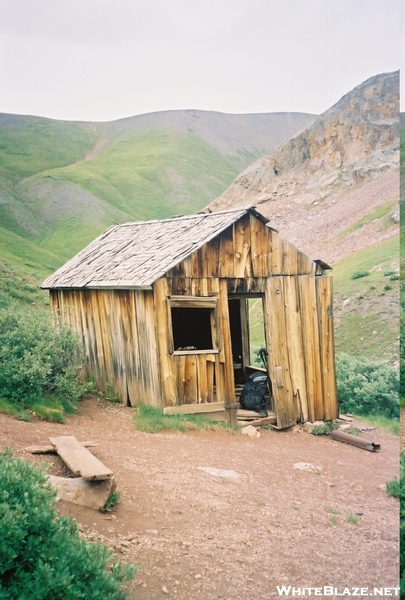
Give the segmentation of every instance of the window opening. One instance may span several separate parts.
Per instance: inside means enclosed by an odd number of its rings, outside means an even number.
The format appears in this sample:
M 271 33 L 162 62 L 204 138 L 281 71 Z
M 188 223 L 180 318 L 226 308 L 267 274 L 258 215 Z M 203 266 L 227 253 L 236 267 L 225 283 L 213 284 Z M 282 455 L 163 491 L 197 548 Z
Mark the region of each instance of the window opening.
M 214 310 L 210 308 L 171 307 L 172 326 L 173 334 L 173 346 L 175 351 L 209 350 L 213 350 L 213 346 L 211 326 L 211 316 Z

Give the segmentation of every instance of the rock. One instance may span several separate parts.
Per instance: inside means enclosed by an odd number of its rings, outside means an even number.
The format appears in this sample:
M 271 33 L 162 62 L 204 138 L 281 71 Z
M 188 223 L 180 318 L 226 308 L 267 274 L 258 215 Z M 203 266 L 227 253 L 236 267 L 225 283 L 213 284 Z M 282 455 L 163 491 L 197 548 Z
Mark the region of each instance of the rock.
M 314 427 L 320 427 L 324 426 L 324 421 L 320 420 L 316 421 L 314 421 L 313 424 Z
M 395 223 L 397 224 L 400 222 L 399 213 L 399 204 L 397 204 L 393 213 L 391 216 L 391 220 Z
M 209 474 L 216 477 L 238 479 L 240 475 L 236 472 L 232 470 L 225 470 L 209 467 L 198 467 L 198 469 L 208 473 Z
M 63 500 L 72 502 L 76 504 L 99 510 L 103 508 L 107 501 L 116 489 L 116 483 L 114 478 L 96 481 L 90 481 L 86 480 L 81 477 L 71 478 L 65 478 L 50 475 L 49 480 L 52 486 L 57 490 L 57 500 Z
M 166 586 L 162 586 L 162 588 L 161 588 L 163 593 L 168 594 L 169 594 L 169 591 Z
M 303 431 L 308 433 L 312 433 L 312 432 L 314 425 L 310 422 L 305 422 L 303 425 Z
M 346 431 L 352 428 L 352 425 L 348 423 L 343 423 L 345 424 L 341 424 L 339 428 L 342 431 Z
M 249 437 L 256 438 L 260 438 L 260 432 L 255 429 L 256 428 L 251 425 L 248 425 L 241 430 L 242 434 L 248 435 Z

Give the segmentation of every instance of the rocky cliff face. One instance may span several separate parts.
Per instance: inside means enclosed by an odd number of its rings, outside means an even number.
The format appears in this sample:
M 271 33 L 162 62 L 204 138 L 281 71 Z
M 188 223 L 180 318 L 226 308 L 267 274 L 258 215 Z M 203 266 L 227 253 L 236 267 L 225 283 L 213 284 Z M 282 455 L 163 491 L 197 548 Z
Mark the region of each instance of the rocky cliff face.
M 253 204 L 271 219 L 272 225 L 279 229 L 281 234 L 312 255 L 320 255 L 331 261 L 365 244 L 377 242 L 383 236 L 367 235 L 368 240 L 346 241 L 343 247 L 333 241 L 340 234 L 354 225 L 357 221 L 383 204 L 396 204 L 398 193 L 399 137 L 399 72 L 393 72 L 372 77 L 347 94 L 299 135 L 248 167 L 221 196 L 209 205 L 210 210 L 220 210 L 232 206 Z M 389 234 L 385 230 L 384 235 L 394 235 L 394 228 Z

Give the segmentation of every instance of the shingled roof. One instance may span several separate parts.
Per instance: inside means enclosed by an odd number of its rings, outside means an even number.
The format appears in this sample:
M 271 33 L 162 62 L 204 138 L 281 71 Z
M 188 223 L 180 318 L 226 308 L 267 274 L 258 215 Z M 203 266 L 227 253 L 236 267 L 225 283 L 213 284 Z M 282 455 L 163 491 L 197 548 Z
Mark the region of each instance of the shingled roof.
M 62 288 L 148 288 L 168 271 L 192 253 L 226 229 L 248 212 L 252 213 L 264 223 L 269 221 L 252 207 L 231 210 L 143 222 L 136 222 L 112 226 L 43 282 L 41 289 Z

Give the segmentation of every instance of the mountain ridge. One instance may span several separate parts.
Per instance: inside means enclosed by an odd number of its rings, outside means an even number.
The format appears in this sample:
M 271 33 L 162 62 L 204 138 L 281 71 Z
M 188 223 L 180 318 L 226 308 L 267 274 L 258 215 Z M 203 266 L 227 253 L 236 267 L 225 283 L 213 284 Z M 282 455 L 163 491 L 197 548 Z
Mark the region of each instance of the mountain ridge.
M 329 227 L 331 235 L 328 246 L 338 242 L 337 237 L 354 226 L 359 219 L 385 205 L 391 205 L 393 218 L 391 234 L 396 236 L 397 209 L 399 182 L 398 176 L 399 158 L 399 79 L 398 72 L 376 75 L 360 84 L 319 117 L 305 130 L 271 153 L 253 163 L 239 175 L 225 192 L 206 207 L 213 211 L 240 205 L 254 204 L 270 219 L 273 226 L 312 256 L 314 252 L 314 239 L 318 238 L 318 246 L 325 249 L 327 238 L 324 234 Z M 343 248 L 338 252 L 326 248 L 325 260 L 333 262 L 344 254 Z M 370 238 L 369 243 L 374 243 L 388 236 L 387 231 Z M 303 226 L 304 222 L 308 227 L 308 233 Z M 331 219 L 325 228 L 326 219 Z M 348 246 L 347 251 L 356 249 Z M 362 241 L 367 245 L 367 238 Z

